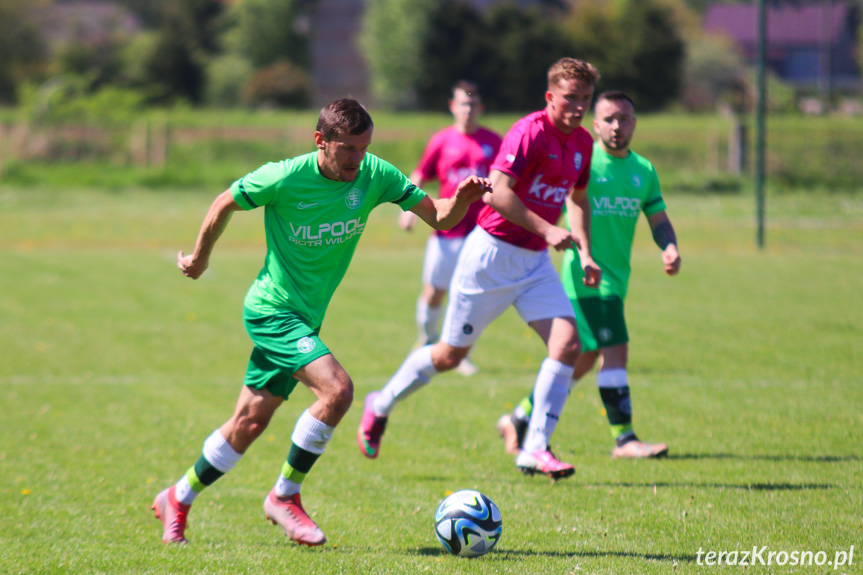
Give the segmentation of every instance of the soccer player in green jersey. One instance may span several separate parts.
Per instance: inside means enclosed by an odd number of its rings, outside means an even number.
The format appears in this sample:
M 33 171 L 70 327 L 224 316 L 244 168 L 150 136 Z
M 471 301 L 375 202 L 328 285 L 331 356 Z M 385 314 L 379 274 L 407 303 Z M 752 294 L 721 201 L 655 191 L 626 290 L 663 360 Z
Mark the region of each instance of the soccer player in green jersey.
M 200 492 L 230 470 L 265 429 L 279 406 L 287 399 L 299 381 L 313 392 L 317 400 L 300 416 L 293 431 L 291 447 L 273 488 L 264 499 L 265 516 L 282 527 L 289 538 L 304 545 L 322 545 L 327 538 L 303 509 L 299 494 L 303 480 L 324 450 L 338 424 L 353 401 L 353 381 L 318 336 L 329 301 L 344 276 L 372 209 L 386 202 L 411 211 L 434 229 L 449 229 L 462 219 L 470 204 L 492 189 L 488 179 L 472 176 L 461 181 L 451 199 L 432 199 L 390 164 L 366 152 L 372 140 L 373 122 L 365 108 L 356 100 L 345 98 L 330 103 L 321 110 L 314 136 L 317 151 L 279 162 L 267 164 L 238 180 L 212 203 L 201 228 L 192 254 L 178 253 L 178 266 L 184 275 L 196 280 L 207 270 L 214 244 L 236 211 L 264 207 L 267 252 L 264 266 L 246 295 L 243 314 L 245 326 L 254 344 L 244 382 L 232 417 L 205 439 L 202 455 L 177 482 L 156 495 L 152 508 L 163 524 L 163 542 L 186 543 L 185 530 L 190 506 Z
M 661 457 L 668 454 L 668 445 L 643 443 L 634 433 L 627 373 L 628 343 L 629 339 L 624 316 L 624 305 L 631 268 L 630 260 L 637 219 L 644 212 L 656 243 L 662 250 L 661 260 L 666 274 L 673 276 L 679 272 L 681 264 L 675 231 L 668 217 L 654 166 L 647 160 L 629 149 L 637 125 L 633 100 L 623 92 L 611 91 L 599 95 L 596 100 L 593 126 L 598 139 L 594 146 L 588 195 L 591 203 L 591 242 L 593 258 L 603 271 L 598 293 L 582 285 L 582 271 L 575 251 L 565 251 L 561 273 L 564 286 L 574 308 L 584 351 L 576 361 L 573 383 L 592 370 L 599 357 L 601 362 L 597 383 L 615 442 L 613 458 Z M 525 397 L 510 414 L 503 415 L 496 424 L 510 454 L 519 452 L 533 405 L 533 397 Z

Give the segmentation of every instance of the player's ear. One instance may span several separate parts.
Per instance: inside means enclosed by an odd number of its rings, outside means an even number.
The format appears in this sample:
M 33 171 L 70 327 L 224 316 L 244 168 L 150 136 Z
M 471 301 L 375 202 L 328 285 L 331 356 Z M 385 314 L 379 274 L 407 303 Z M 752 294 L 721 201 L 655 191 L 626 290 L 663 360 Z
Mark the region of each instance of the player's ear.
M 323 150 L 326 144 L 326 138 L 323 133 L 319 132 L 320 131 L 315 131 L 314 136 L 315 143 L 317 148 Z

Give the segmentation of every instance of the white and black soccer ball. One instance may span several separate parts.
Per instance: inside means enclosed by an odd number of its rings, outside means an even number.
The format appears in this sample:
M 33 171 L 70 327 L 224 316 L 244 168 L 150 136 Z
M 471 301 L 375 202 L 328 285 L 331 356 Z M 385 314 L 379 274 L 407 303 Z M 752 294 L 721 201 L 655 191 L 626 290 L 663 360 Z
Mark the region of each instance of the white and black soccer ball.
M 485 495 L 475 490 L 462 490 L 453 493 L 444 499 L 437 509 L 435 516 L 435 532 L 439 540 L 446 550 L 452 554 L 463 557 L 478 557 L 490 551 L 499 541 L 502 531 L 502 518 L 498 507 Z

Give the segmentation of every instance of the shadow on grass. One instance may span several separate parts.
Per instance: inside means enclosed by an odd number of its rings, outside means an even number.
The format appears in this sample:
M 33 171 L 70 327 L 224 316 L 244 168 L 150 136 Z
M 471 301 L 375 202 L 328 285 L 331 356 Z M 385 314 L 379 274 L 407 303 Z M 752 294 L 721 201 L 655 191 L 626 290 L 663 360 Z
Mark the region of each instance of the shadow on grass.
M 733 459 L 751 461 L 774 461 L 781 462 L 785 461 L 804 462 L 825 463 L 848 462 L 857 462 L 863 460 L 860 456 L 856 455 L 834 456 L 829 455 L 819 456 L 772 455 L 747 455 L 727 453 L 684 453 L 682 454 L 669 454 L 666 459 L 673 460 L 691 460 L 712 459 L 716 460 Z
M 695 555 L 674 555 L 650 553 L 646 554 L 642 553 L 617 551 L 538 551 L 503 549 L 496 549 L 491 552 L 496 558 L 520 560 L 530 557 L 573 558 L 585 557 L 598 558 L 610 557 L 640 559 L 650 561 L 693 562 L 697 559 Z M 423 547 L 418 549 L 409 551 L 409 553 L 424 556 L 444 556 L 449 554 L 439 547 Z
M 612 487 L 637 488 L 710 488 L 752 491 L 792 491 L 815 490 L 825 490 L 837 487 L 836 485 L 807 483 L 801 484 L 779 483 L 755 483 L 739 484 L 717 483 L 681 483 L 659 482 L 641 483 L 619 482 L 605 482 L 603 483 L 584 484 L 585 487 L 607 488 Z

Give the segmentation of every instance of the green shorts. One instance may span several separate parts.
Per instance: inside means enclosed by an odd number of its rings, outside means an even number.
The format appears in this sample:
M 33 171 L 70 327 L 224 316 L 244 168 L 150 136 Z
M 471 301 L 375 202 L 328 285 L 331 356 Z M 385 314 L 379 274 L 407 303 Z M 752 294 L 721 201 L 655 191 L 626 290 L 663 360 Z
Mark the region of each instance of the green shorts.
M 624 302 L 618 297 L 591 297 L 582 299 L 570 298 L 576 315 L 578 329 L 583 351 L 593 351 L 622 344 L 628 343 L 629 339 L 624 314 Z
M 318 336 L 319 329 L 313 329 L 297 314 L 290 312 L 284 312 L 266 315 L 244 308 L 243 317 L 246 329 L 254 344 L 246 374 L 244 385 L 258 389 L 265 389 L 274 395 L 287 399 L 299 381 L 292 376 L 295 372 L 316 359 L 331 352 Z

